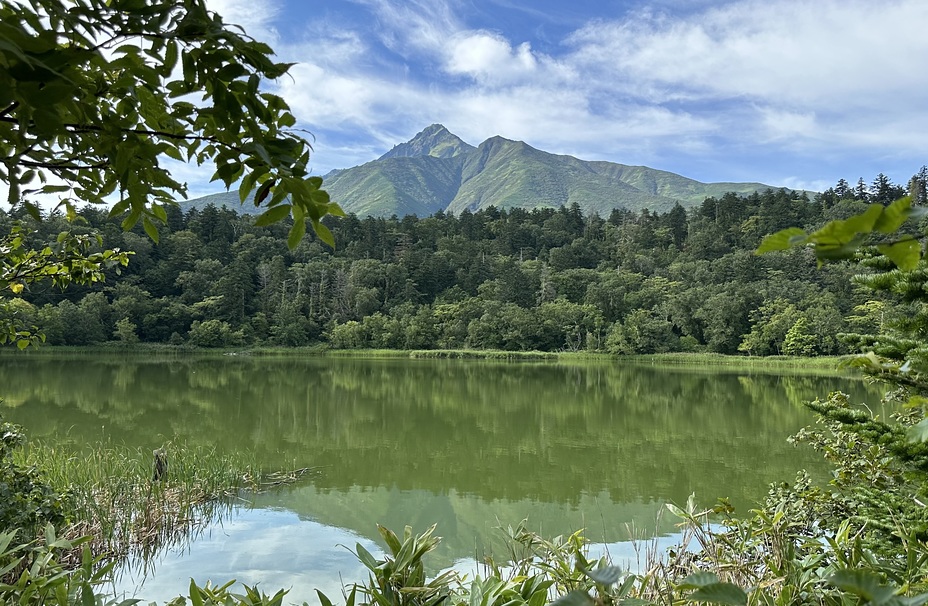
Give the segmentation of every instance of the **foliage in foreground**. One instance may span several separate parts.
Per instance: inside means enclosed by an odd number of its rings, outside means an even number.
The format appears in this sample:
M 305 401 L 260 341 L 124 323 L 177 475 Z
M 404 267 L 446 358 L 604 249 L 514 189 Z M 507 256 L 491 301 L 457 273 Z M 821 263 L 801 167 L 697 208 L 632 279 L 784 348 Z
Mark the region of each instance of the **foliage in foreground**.
M 153 475 L 153 457 L 151 451 L 110 443 L 88 448 L 79 448 L 66 444 L 51 445 L 39 442 L 22 449 L 17 458 L 41 471 L 43 479 L 51 486 L 67 488 L 69 498 L 67 516 L 71 523 L 66 536 L 73 537 L 86 534 L 93 537 L 91 547 L 95 553 L 114 560 L 137 556 L 143 560 L 157 550 L 183 540 L 222 516 L 229 508 L 228 499 L 239 491 L 256 488 L 261 476 L 254 462 L 245 454 L 227 455 L 200 445 L 170 444 L 167 453 L 167 469 L 163 477 L 155 481 Z
M 211 448 L 171 444 L 169 462 L 158 481 L 154 481 L 151 458 L 138 449 L 115 445 L 80 450 L 66 445 L 27 444 L 20 427 L 0 421 L 0 585 L 0 604 L 83 604 L 132 605 L 140 600 L 114 600 L 105 590 L 115 565 L 130 558 L 143 567 L 156 551 L 184 539 L 213 521 L 229 507 L 226 498 L 243 489 L 254 490 L 289 483 L 313 470 L 307 468 L 285 473 L 261 474 L 247 457 L 221 455 Z M 194 604 L 281 605 L 286 590 L 269 597 L 254 587 L 243 586 L 241 594 L 230 590 L 234 582 L 219 586 L 190 583 L 188 599 Z M 171 604 L 185 604 L 188 598 L 177 597 Z
M 109 214 L 126 230 L 139 223 L 153 241 L 160 240 L 158 224 L 167 222 L 166 206 L 176 206 L 175 197 L 186 196 L 186 185 L 173 178 L 163 161 L 214 163 L 214 177 L 228 188 L 239 181 L 239 196 L 267 209 L 256 223 L 270 224 L 292 216 L 287 243 L 295 249 L 310 223 L 317 237 L 334 247 L 332 233 L 319 221 L 325 215 L 344 215 L 323 189 L 321 177 L 309 177 L 310 146 L 282 98 L 261 89 L 263 83 L 285 75 L 291 65 L 272 61 L 273 49 L 227 24 L 201 0 L 16 0 L 0 3 L 0 182 L 7 187 L 10 207 L 40 220 L 39 200 L 55 200 L 66 210 L 69 224 L 47 245 L 28 244 L 21 224 L 5 225 L 0 241 L 0 345 L 12 342 L 22 349 L 45 339 L 30 320 L 20 297 L 29 285 L 49 281 L 62 288 L 71 282 L 88 284 L 102 280 L 106 270 L 129 262 L 125 251 L 92 249 L 93 239 L 72 226 L 76 204 L 100 204 L 119 196 Z
M 309 176 L 310 147 L 283 98 L 261 89 L 261 84 L 284 76 L 292 64 L 273 62 L 273 49 L 225 22 L 201 0 L 15 0 L 0 5 L 0 144 L 0 181 L 9 185 L 8 202 L 38 215 L 34 194 L 58 195 L 72 217 L 74 203 L 102 203 L 115 193 L 120 197 L 110 214 L 121 217 L 124 229 L 142 221 L 145 231 L 157 242 L 157 223 L 168 220 L 163 207 L 186 195 L 186 185 L 174 179 L 164 164 L 164 156 L 178 162 L 215 163 L 214 178 L 229 188 L 238 181 L 242 203 L 256 190 L 255 205 L 267 208 L 262 220 L 270 223 L 292 214 L 294 221 L 289 241 L 294 248 L 311 220 L 320 238 L 332 243 L 330 232 L 318 222 L 323 215 L 342 212 L 321 188 L 322 178 Z
M 56 491 L 42 476 L 34 465 L 24 464 L 13 457 L 25 444 L 25 436 L 19 426 L 3 421 L 0 416 L 0 530 L 18 528 L 27 540 L 33 537 L 38 529 L 46 523 L 62 524 L 65 520 L 67 494 Z
M 671 605 L 691 602 L 736 605 L 761 604 L 885 604 L 912 605 L 928 603 L 928 592 L 904 598 L 913 588 L 897 565 L 876 560 L 844 526 L 839 534 L 821 541 L 809 541 L 804 529 L 790 521 L 783 511 L 758 510 L 752 517 L 739 521 L 729 518 L 725 532 L 710 524 L 714 510 L 697 511 L 692 498 L 685 509 L 670 507 L 681 519 L 683 543 L 664 557 L 652 557 L 641 572 L 631 572 L 613 564 L 608 557 L 591 558 L 587 540 L 579 533 L 547 540 L 521 526 L 506 530 L 510 550 L 501 564 L 487 558 L 481 572 L 469 577 L 450 570 L 431 580 L 425 576 L 423 558 L 439 541 L 433 536 L 434 526 L 418 536 L 408 526 L 401 539 L 387 528 L 378 528 L 389 552 L 378 559 L 358 544 L 354 552 L 370 573 L 366 582 L 345 587 L 345 605 L 368 604 L 379 606 L 433 606 L 443 603 L 459 606 L 541 606 L 553 601 L 556 606 Z M 923 545 L 914 563 L 925 573 L 928 550 Z M 332 606 L 332 599 L 318 591 L 322 606 Z
M 107 594 L 105 588 L 115 563 L 94 555 L 87 536 L 72 541 L 56 536 L 54 526 L 48 525 L 39 540 L 27 543 L 17 543 L 16 531 L 0 532 L 0 604 L 10 604 L 63 606 L 84 605 L 131 606 L 142 601 L 137 599 L 118 600 Z M 168 603 L 174 606 L 186 604 L 188 598 L 194 605 L 253 606 L 281 606 L 287 592 L 283 589 L 270 597 L 255 587 L 243 586 L 243 593 L 235 593 L 229 590 L 235 581 L 214 587 L 209 581 L 201 587 L 191 580 L 188 597 L 179 596 Z M 79 563 L 76 567 L 67 567 L 61 563 L 76 550 L 81 553 Z

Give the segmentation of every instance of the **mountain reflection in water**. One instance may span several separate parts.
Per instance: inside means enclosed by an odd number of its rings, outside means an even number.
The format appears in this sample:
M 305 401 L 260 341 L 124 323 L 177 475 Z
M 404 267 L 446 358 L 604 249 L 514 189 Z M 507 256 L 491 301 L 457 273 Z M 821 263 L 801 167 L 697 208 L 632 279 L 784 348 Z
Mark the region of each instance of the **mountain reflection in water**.
M 704 505 L 727 496 L 742 512 L 762 498 L 770 481 L 791 481 L 798 469 L 822 470 L 815 453 L 788 444 L 785 438 L 814 419 L 802 403 L 840 388 L 856 401 L 879 402 L 880 391 L 860 381 L 820 376 L 767 374 L 728 369 L 688 370 L 615 361 L 516 363 L 452 360 L 361 359 L 224 356 L 155 357 L 41 355 L 5 356 L 0 367 L 4 418 L 24 425 L 32 437 L 83 442 L 120 439 L 144 449 L 184 440 L 210 444 L 221 450 L 252 450 L 266 470 L 321 466 L 322 477 L 254 498 L 253 510 L 242 510 L 195 540 L 186 555 L 162 554 L 146 590 L 170 581 L 173 596 L 185 590 L 191 574 L 198 580 L 260 582 L 265 592 L 310 581 L 331 595 L 328 585 L 359 570 L 347 548 L 377 540 L 377 522 L 399 531 L 408 523 L 420 532 L 435 522 L 443 541 L 432 562 L 437 569 L 495 548 L 496 527 L 528 519 L 529 528 L 550 536 L 584 528 L 589 539 L 609 545 L 639 535 L 672 532 L 674 520 L 657 518 L 664 502 L 682 503 L 693 492 Z M 257 559 L 264 552 L 280 561 L 272 566 Z M 302 592 L 292 600 L 314 599 Z

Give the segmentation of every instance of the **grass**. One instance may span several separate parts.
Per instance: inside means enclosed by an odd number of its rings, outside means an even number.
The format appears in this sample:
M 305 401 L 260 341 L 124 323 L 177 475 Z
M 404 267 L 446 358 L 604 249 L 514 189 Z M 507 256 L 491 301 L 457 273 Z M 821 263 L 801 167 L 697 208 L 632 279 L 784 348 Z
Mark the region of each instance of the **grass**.
M 291 357 L 324 357 L 370 359 L 458 359 L 562 362 L 596 361 L 627 364 L 672 365 L 691 368 L 723 367 L 759 371 L 786 371 L 833 375 L 842 373 L 841 364 L 854 356 L 794 357 L 786 356 L 757 357 L 708 353 L 685 353 L 681 352 L 645 355 L 616 355 L 599 352 L 578 351 L 574 352 L 511 351 L 497 350 L 451 349 L 416 350 L 362 349 L 337 350 L 321 344 L 304 347 L 285 347 L 263 346 L 248 348 L 210 349 L 154 344 L 143 344 L 129 349 L 103 346 L 84 347 L 46 346 L 26 353 L 30 355 L 52 355 L 65 353 L 122 355 L 144 352 L 147 357 L 218 356 Z M 0 348 L 0 356 L 4 355 L 4 350 Z
M 248 453 L 226 454 L 202 445 L 172 444 L 167 445 L 167 471 L 159 481 L 154 479 L 154 457 L 152 452 L 113 443 L 82 447 L 70 444 L 53 444 L 37 441 L 31 442 L 17 453 L 18 463 L 37 467 L 51 486 L 69 496 L 68 516 L 72 523 L 66 532 L 66 538 L 92 536 L 91 548 L 94 553 L 112 559 L 147 562 L 158 549 L 180 543 L 229 512 L 235 498 L 244 491 L 256 491 L 291 482 L 316 470 L 304 468 L 284 473 L 264 474 Z
M 516 360 L 557 360 L 561 354 L 554 352 L 528 351 L 477 350 L 446 350 L 415 350 L 408 352 L 408 357 L 413 358 L 462 359 Z
M 813 370 L 839 372 L 841 363 L 853 358 L 853 356 L 833 356 L 811 357 L 779 356 L 760 357 L 738 356 L 710 353 L 667 353 L 663 354 L 624 356 L 620 359 L 635 362 L 640 362 L 658 365 L 673 365 L 697 367 L 729 367 L 755 369 L 784 370 Z

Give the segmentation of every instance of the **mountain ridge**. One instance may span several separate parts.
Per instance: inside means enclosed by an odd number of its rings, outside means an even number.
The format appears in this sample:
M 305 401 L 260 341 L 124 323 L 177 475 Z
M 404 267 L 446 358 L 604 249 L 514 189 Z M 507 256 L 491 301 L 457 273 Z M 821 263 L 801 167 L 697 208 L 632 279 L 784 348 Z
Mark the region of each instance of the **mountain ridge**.
M 555 207 L 577 203 L 585 214 L 607 215 L 614 209 L 668 211 L 678 203 L 687 208 L 701 204 L 706 197 L 718 197 L 729 192 L 745 194 L 776 188 L 765 184 L 728 182 L 704 183 L 668 171 L 605 161 L 585 161 L 569 155 L 553 154 L 498 135 L 488 138 L 474 148 L 440 124 L 431 124 L 406 142 L 398 144 L 377 159 L 352 168 L 334 170 L 324 176 L 326 192 L 347 212 L 363 216 L 429 216 L 439 211 L 459 214 L 465 210 L 476 211 L 493 206 L 501 209 Z M 252 205 L 239 206 L 238 192 L 232 191 L 181 202 L 182 209 L 203 207 L 210 203 L 250 213 L 255 212 Z

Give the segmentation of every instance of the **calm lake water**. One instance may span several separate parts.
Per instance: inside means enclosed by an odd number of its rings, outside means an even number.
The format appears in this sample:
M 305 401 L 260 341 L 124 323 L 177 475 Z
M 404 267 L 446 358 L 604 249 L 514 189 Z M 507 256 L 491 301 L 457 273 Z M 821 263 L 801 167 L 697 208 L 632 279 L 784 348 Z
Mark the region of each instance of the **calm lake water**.
M 0 413 L 26 427 L 30 436 L 81 441 L 120 440 L 150 450 L 170 441 L 206 442 L 224 450 L 253 450 L 267 470 L 320 465 L 323 475 L 236 507 L 185 546 L 161 553 L 148 574 L 123 573 L 116 590 L 163 602 L 185 590 L 189 579 L 257 583 L 267 592 L 292 586 L 288 602 L 315 601 L 313 587 L 339 596 L 340 582 L 366 578 L 347 548 L 359 543 L 375 551 L 378 522 L 399 532 L 407 523 L 419 532 L 436 522 L 443 541 L 431 561 L 436 569 L 478 557 L 498 545 L 498 528 L 527 518 L 529 527 L 550 536 L 585 528 L 588 538 L 605 545 L 618 560 L 635 558 L 628 540 L 672 533 L 674 520 L 659 515 L 665 502 L 683 503 L 692 492 L 705 505 L 724 495 L 742 512 L 764 497 L 769 482 L 793 479 L 797 469 L 822 469 L 815 453 L 789 445 L 785 438 L 814 419 L 801 403 L 838 389 L 851 393 L 853 401 L 879 403 L 880 390 L 855 379 L 757 373 L 719 369 L 700 371 L 608 361 L 557 363 L 507 363 L 476 361 L 309 358 L 80 356 L 34 355 L 0 356 Z

